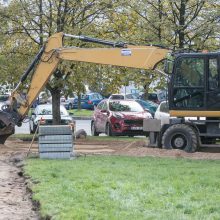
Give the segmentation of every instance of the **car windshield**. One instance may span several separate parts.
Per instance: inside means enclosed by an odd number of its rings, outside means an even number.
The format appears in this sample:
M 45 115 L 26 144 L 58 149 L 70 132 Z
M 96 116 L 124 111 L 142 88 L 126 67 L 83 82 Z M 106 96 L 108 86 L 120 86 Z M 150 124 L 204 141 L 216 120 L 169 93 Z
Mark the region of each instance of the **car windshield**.
M 37 109 L 37 114 L 42 115 L 52 115 L 52 105 L 50 106 L 39 106 L 38 111 Z M 68 113 L 64 107 L 62 106 L 60 106 L 60 111 L 61 115 L 68 115 Z
M 142 105 L 143 108 L 149 109 L 155 111 L 156 111 L 156 110 L 158 106 L 159 105 L 153 102 L 149 101 L 135 100 L 141 105 Z
M 143 108 L 136 102 L 128 101 L 119 100 L 121 101 L 115 101 L 109 102 L 109 109 L 112 111 L 116 111 L 123 112 L 121 111 L 130 112 L 143 112 Z

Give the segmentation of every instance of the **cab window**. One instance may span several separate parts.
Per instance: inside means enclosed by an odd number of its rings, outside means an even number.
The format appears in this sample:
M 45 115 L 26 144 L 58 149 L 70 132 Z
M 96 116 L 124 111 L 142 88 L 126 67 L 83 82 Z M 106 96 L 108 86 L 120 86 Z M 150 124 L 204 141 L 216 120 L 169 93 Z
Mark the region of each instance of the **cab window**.
M 177 62 L 175 69 L 174 81 L 173 96 L 173 105 L 178 108 L 185 109 L 203 108 L 204 106 L 204 102 L 205 80 L 205 59 L 202 57 L 181 57 Z
M 192 57 L 190 58 L 184 58 L 180 59 L 177 63 L 176 73 L 174 82 L 175 86 L 187 86 L 191 87 L 198 86 L 203 86 L 204 82 L 204 59 L 202 58 L 198 58 Z
M 219 86 L 218 72 L 217 65 L 217 59 L 209 59 L 209 69 L 208 84 L 210 90 L 213 90 L 218 88 Z

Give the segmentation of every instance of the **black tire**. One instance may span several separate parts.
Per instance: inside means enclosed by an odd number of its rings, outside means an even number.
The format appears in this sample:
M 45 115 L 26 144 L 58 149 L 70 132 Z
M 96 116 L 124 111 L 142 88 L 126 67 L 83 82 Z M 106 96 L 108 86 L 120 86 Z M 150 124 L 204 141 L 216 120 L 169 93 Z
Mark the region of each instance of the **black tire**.
M 30 128 L 30 134 L 34 134 L 33 130 Z
M 112 129 L 111 130 L 111 126 L 108 122 L 106 125 L 106 135 L 111 136 L 113 136 Z
M 32 131 L 34 135 L 35 131 L 36 133 L 37 125 L 33 124 L 33 131 Z
M 96 130 L 94 121 L 93 123 L 92 121 L 91 128 L 91 132 L 92 136 L 99 136 L 99 134 Z
M 195 152 L 198 146 L 198 140 L 197 135 L 193 128 L 185 124 L 176 124 L 171 126 L 164 132 L 162 139 L 162 147 L 165 149 L 180 149 L 190 153 Z
M 31 128 L 31 125 L 29 124 L 30 135 L 31 134 L 35 133 L 34 132 Z

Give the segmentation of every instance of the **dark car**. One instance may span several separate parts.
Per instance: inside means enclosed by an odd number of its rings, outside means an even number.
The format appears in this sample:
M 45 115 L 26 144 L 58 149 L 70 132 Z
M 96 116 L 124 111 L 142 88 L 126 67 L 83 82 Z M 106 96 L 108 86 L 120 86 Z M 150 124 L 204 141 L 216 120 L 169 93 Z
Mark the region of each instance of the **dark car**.
M 45 104 L 41 105 L 38 105 L 33 112 L 29 121 L 30 133 L 35 133 L 36 130 L 39 123 L 42 125 L 52 125 L 53 116 L 52 115 L 52 105 L 50 104 Z M 61 124 L 64 125 L 69 125 L 74 126 L 74 121 L 67 111 L 64 106 L 60 105 L 61 120 Z
M 154 118 L 154 115 L 158 107 L 158 104 L 154 102 L 147 100 L 135 99 L 135 101 L 139 103 L 144 109 L 149 111 L 152 115 Z
M 93 110 L 95 105 L 96 107 L 100 102 L 101 100 L 102 102 L 103 98 L 99 93 L 87 93 L 89 94 L 85 94 L 81 95 L 81 107 L 82 109 L 86 109 Z M 73 108 L 78 108 L 78 98 L 75 98 L 73 102 Z
M 138 103 L 134 100 L 108 100 L 110 99 L 101 101 L 95 109 L 92 121 L 91 122 L 91 129 L 92 135 L 97 136 L 101 133 L 105 133 L 109 136 L 117 135 L 121 136 L 128 135 L 126 136 L 144 135 L 148 135 L 143 130 L 143 119 L 148 118 L 152 118 L 151 114 L 147 111 L 145 111 L 143 107 Z
M 154 93 L 148 93 L 148 100 L 153 102 L 159 104 L 163 101 L 167 100 L 167 92 L 166 90 L 162 90 Z M 145 101 L 145 97 L 144 94 L 143 94 L 139 96 L 139 99 L 144 99 Z

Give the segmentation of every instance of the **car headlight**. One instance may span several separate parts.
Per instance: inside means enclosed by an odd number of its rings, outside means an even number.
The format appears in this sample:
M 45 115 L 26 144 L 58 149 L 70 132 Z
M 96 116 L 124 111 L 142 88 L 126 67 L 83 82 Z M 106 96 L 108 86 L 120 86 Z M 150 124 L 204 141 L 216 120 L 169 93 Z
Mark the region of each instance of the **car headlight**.
M 123 119 L 125 117 L 120 113 L 115 113 L 115 112 L 111 115 L 114 115 L 112 116 L 118 119 Z

